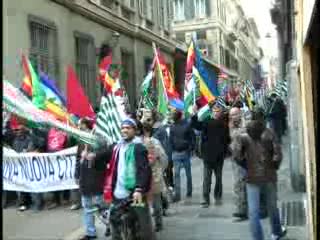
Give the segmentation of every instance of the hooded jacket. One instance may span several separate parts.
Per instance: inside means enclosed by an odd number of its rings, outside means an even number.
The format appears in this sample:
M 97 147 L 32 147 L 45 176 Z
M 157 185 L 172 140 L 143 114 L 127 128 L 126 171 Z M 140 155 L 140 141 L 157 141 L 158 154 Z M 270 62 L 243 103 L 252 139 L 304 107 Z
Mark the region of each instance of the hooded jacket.
M 265 125 L 262 121 L 258 121 L 254 120 L 249 122 L 246 128 L 245 132 L 237 136 L 232 143 L 231 146 L 233 153 L 234 159 L 240 163 L 246 159 L 247 163 L 247 182 L 252 183 L 259 184 L 257 183 L 276 182 L 277 180 L 277 171 L 279 168 L 282 160 L 282 156 L 281 147 L 279 144 L 275 135 L 271 129 L 265 127 Z

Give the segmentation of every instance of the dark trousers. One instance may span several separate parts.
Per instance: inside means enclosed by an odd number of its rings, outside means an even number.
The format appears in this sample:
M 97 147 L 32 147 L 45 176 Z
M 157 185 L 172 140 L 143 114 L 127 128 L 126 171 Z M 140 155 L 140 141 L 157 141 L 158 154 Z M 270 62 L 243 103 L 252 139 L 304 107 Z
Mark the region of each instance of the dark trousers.
M 205 162 L 204 161 L 203 175 L 204 173 L 203 180 L 203 200 L 209 203 L 210 203 L 210 197 L 212 178 L 212 172 L 214 172 L 215 178 L 216 179 L 215 183 L 214 192 L 214 196 L 215 200 L 220 200 L 222 197 L 222 172 L 224 161 L 223 156 L 216 161 L 210 165 Z
M 69 200 L 70 196 L 70 192 L 69 190 L 65 190 L 63 191 L 57 191 L 53 192 L 53 202 L 57 203 L 59 205 L 63 202 L 61 201 L 65 201 Z
M 167 187 L 172 187 L 174 186 L 173 171 L 173 161 L 168 161 L 168 165 L 165 171 L 164 179 Z
M 32 201 L 31 194 L 26 192 L 17 192 L 18 204 L 20 206 L 27 206 L 27 207 L 31 206 Z
M 70 191 L 70 199 L 73 205 L 74 204 L 79 204 L 80 206 L 81 202 L 81 194 L 79 190 L 80 189 L 74 189 Z

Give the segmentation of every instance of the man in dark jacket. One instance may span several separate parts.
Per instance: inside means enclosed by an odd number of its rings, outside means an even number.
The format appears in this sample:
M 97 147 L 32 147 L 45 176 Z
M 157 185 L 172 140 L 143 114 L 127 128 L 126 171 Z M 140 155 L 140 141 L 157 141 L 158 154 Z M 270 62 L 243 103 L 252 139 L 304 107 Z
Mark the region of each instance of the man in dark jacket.
M 203 192 L 203 200 L 201 203 L 202 206 L 206 208 L 210 206 L 210 198 L 211 184 L 212 172 L 214 172 L 216 179 L 214 191 L 215 204 L 220 206 L 222 195 L 222 172 L 224 160 L 228 152 L 228 146 L 230 142 L 229 130 L 225 122 L 225 117 L 222 111 L 214 113 L 216 119 L 213 118 L 203 122 L 198 121 L 197 115 L 192 116 L 192 127 L 198 130 L 202 131 L 202 143 L 201 150 L 203 158 L 204 169 Z
M 132 209 L 135 213 L 136 219 L 139 223 L 141 231 L 140 234 L 142 240 L 153 239 L 152 221 L 151 219 L 149 207 L 147 202 L 146 195 L 150 189 L 152 174 L 148 159 L 148 154 L 146 149 L 139 138 L 135 137 L 137 128 L 135 120 L 128 118 L 121 123 L 121 128 L 122 140 L 114 146 L 105 147 L 111 150 L 106 156 L 95 162 L 95 168 L 98 169 L 108 166 L 104 184 L 104 200 L 108 203 L 112 203 L 110 213 L 110 218 L 112 238 L 113 240 L 117 240 L 121 239 L 121 220 L 122 209 L 113 208 L 112 206 L 121 204 L 123 202 L 132 198 L 134 203 L 138 204 L 142 207 Z M 84 238 L 88 240 L 92 238 Z
M 264 239 L 263 232 L 260 221 L 259 209 L 260 203 L 260 196 L 261 192 L 265 193 L 267 202 L 268 214 L 270 218 L 272 233 L 273 234 L 272 239 L 276 240 L 282 238 L 287 232 L 282 228 L 280 221 L 279 212 L 277 206 L 277 170 L 279 169 L 282 158 L 281 146 L 280 146 L 277 138 L 271 129 L 266 128 L 265 123 L 262 119 L 263 112 L 259 110 L 253 114 L 252 121 L 249 122 L 246 128 L 246 132 L 240 135 L 232 142 L 231 147 L 233 151 L 233 155 L 235 160 L 240 162 L 246 159 L 247 173 L 247 196 L 249 213 L 250 227 L 253 240 L 259 240 Z
M 172 148 L 172 157 L 174 168 L 174 202 L 180 201 L 181 197 L 180 174 L 181 169 L 185 167 L 185 171 L 187 180 L 187 198 L 192 197 L 192 185 L 191 162 L 191 154 L 194 148 L 195 136 L 192 128 L 189 122 L 182 118 L 182 112 L 174 111 L 173 114 L 173 119 L 174 123 L 170 128 L 170 134 L 169 138 Z
M 97 150 L 92 148 L 92 147 L 82 143 L 81 142 L 78 146 L 76 162 L 75 177 L 76 182 L 79 186 L 79 188 L 81 195 L 81 201 L 83 209 L 84 215 L 84 224 L 86 228 L 86 235 L 80 239 L 83 240 L 96 239 L 96 230 L 94 222 L 94 215 L 92 210 L 96 204 L 100 207 L 103 206 L 103 189 L 105 170 L 105 166 L 106 160 L 110 159 L 112 149 L 109 147 L 104 145 L 99 147 Z M 91 122 L 87 119 L 80 119 L 81 130 L 85 131 L 89 131 L 93 128 Z

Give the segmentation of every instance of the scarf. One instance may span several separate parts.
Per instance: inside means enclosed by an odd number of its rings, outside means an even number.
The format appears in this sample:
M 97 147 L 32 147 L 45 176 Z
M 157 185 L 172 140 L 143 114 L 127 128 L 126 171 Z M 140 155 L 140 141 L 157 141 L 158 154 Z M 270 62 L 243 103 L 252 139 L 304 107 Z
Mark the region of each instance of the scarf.
M 108 165 L 106 172 L 104 186 L 104 199 L 106 203 L 111 203 L 113 198 L 113 189 L 112 187 L 114 176 L 117 170 L 117 163 L 119 156 L 120 149 L 123 142 L 124 141 L 120 141 L 118 145 L 115 146 L 113 150 L 111 159 Z M 136 181 L 136 168 L 134 152 L 136 140 L 129 144 L 129 145 L 126 150 L 125 155 L 125 187 L 127 190 L 131 190 L 135 187 Z

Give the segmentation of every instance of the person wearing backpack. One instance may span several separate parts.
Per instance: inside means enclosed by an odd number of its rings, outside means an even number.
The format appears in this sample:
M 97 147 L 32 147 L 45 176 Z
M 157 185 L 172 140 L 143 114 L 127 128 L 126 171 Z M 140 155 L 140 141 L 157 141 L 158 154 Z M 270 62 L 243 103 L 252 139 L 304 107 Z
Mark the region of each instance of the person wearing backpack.
M 174 193 L 173 202 L 177 202 L 181 200 L 181 188 L 180 183 L 181 185 L 180 172 L 183 167 L 185 170 L 187 181 L 187 190 L 186 197 L 191 199 L 192 195 L 192 185 L 191 162 L 191 156 L 193 149 L 195 145 L 195 135 L 193 130 L 190 124 L 186 119 L 182 119 L 182 112 L 178 111 L 173 111 L 173 119 L 174 123 L 170 128 L 170 133 L 169 140 L 171 144 L 172 148 L 172 157 L 174 168 Z

